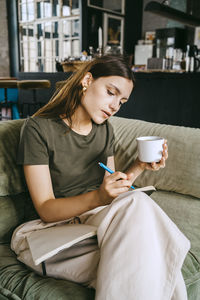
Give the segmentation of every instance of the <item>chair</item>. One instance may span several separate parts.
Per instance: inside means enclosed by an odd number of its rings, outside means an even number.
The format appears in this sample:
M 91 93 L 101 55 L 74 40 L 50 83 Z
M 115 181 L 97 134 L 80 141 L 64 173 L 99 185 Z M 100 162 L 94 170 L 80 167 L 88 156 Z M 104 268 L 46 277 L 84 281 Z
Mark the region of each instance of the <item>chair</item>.
M 62 88 L 66 82 L 67 81 L 58 81 L 55 83 L 56 89 L 57 90 L 58 90 Z
M 18 97 L 17 80 L 13 79 L 6 79 L 2 78 L 0 81 L 0 120 L 19 119 L 20 117 L 18 109 Z
M 20 106 L 20 110 L 23 117 L 27 117 L 30 116 L 45 104 L 37 99 L 39 99 L 37 92 L 37 90 L 41 89 L 45 89 L 50 88 L 51 84 L 49 80 L 21 80 L 17 82 L 17 85 L 19 89 L 27 90 L 31 90 L 32 92 L 32 98 L 31 100 L 29 95 L 27 95 L 27 100 L 23 101 Z

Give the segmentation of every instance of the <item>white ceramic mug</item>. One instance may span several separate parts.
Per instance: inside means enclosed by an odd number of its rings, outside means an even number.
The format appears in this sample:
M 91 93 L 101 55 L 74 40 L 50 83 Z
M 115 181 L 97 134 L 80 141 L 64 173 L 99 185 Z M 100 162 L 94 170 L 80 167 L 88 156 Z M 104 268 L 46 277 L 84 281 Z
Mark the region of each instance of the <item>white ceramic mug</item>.
M 136 138 L 138 146 L 138 156 L 140 161 L 150 163 L 154 162 L 158 162 L 161 160 L 162 156 L 164 140 L 164 138 L 157 136 L 144 136 Z

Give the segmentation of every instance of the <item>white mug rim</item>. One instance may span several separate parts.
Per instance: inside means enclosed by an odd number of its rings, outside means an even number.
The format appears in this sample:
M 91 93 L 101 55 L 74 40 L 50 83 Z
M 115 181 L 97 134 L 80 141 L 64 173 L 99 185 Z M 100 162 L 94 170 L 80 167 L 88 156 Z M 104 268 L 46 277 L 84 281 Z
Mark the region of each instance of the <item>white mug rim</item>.
M 164 138 L 157 136 L 141 136 L 135 139 L 138 141 L 143 142 L 151 142 L 155 141 L 164 140 Z

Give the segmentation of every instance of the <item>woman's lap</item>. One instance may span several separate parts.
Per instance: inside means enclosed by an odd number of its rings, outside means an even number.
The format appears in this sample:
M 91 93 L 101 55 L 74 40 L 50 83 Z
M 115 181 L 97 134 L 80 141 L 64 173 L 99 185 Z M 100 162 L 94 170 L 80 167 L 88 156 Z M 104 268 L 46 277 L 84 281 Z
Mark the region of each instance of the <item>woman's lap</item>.
M 166 267 L 165 264 L 166 257 L 170 258 L 169 261 L 172 261 L 172 269 L 176 265 L 179 270 L 183 259 L 189 245 L 187 240 L 172 221 L 167 216 L 153 200 L 145 194 L 140 192 L 127 192 L 114 199 L 110 205 L 96 208 L 79 216 L 80 222 L 98 227 L 97 233 L 98 245 L 96 240 L 89 239 L 77 244 L 69 249 L 65 250 L 46 262 L 47 275 L 58 278 L 63 278 L 96 288 L 96 278 L 97 280 L 97 294 L 101 295 L 100 291 L 105 290 L 105 279 L 107 284 L 107 288 L 109 293 L 115 285 L 114 295 L 118 294 L 117 286 L 112 283 L 113 281 L 118 282 L 127 276 L 126 282 L 130 280 L 128 275 L 137 273 L 134 268 L 138 262 L 138 254 L 145 258 L 146 254 L 146 262 L 152 259 L 149 255 L 152 255 L 155 265 L 157 262 L 157 271 L 160 272 L 160 267 L 155 256 L 155 251 L 160 251 L 162 264 L 162 269 Z M 180 260 L 173 257 L 173 253 L 177 253 L 181 248 L 185 249 L 181 253 Z M 140 266 L 145 270 L 141 270 L 140 276 L 146 276 L 146 271 L 147 265 L 145 263 Z M 166 270 L 164 275 L 162 272 L 163 280 L 170 270 L 170 266 Z M 122 268 L 119 273 L 117 266 L 121 260 Z M 168 250 L 165 249 L 166 239 L 170 246 Z M 137 283 L 137 276 L 131 276 Z M 153 240 L 155 245 L 155 250 L 152 250 Z M 103 299 L 104 295 L 96 299 Z M 149 265 L 150 271 L 153 265 Z M 110 299 L 114 299 L 110 293 Z M 119 279 L 117 273 L 121 274 Z M 129 290 L 131 287 L 124 287 Z M 154 288 L 158 289 L 159 285 Z

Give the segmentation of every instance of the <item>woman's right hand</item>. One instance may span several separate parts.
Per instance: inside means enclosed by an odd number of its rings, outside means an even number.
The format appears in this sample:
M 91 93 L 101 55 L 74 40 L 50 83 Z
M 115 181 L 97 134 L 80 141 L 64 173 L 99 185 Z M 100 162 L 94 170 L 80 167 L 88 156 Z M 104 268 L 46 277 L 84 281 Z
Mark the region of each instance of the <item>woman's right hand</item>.
M 117 171 L 110 175 L 104 177 L 104 179 L 98 191 L 99 199 L 98 198 L 99 204 L 100 205 L 107 205 L 111 203 L 113 199 L 120 195 L 120 194 L 128 191 L 132 184 L 133 183 L 129 180 L 132 176 L 132 174 L 127 175 L 127 174 Z

